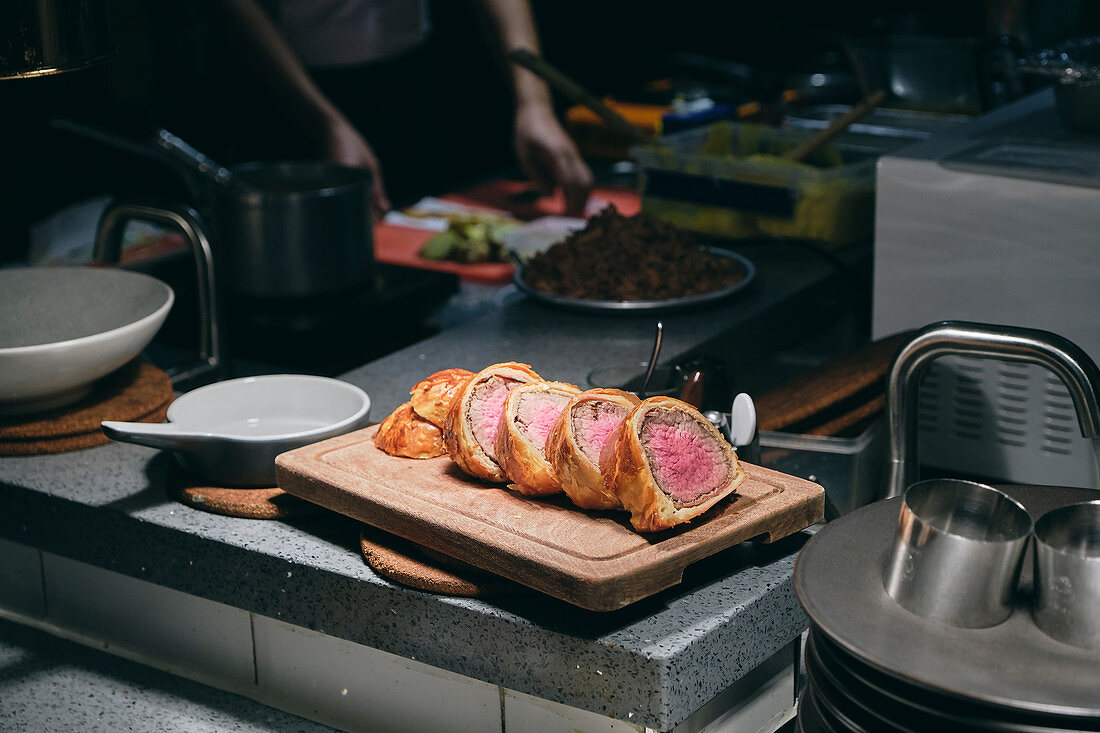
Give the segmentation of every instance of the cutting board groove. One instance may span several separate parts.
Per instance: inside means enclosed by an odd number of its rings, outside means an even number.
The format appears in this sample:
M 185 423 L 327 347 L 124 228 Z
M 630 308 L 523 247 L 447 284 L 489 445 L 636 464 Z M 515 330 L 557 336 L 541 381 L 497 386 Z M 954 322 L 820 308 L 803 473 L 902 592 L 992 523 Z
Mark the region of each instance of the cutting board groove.
M 661 533 L 642 535 L 632 530 L 625 512 L 595 512 L 578 509 L 562 497 L 535 499 L 465 476 L 447 457 L 419 460 L 391 457 L 374 446 L 375 426 L 281 454 L 277 459 L 277 483 L 284 491 L 584 608 L 601 612 L 617 609 L 679 583 L 688 564 L 754 537 L 771 543 L 822 519 L 825 493 L 818 484 L 745 463 L 747 477 L 735 496 L 728 498 L 691 523 Z

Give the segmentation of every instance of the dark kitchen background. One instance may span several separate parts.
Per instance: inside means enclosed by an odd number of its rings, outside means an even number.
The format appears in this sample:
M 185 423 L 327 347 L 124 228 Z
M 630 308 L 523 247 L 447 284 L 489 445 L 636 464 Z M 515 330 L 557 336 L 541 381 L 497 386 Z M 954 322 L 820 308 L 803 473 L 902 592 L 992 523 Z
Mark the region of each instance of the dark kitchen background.
M 1 145 L 6 194 L 0 200 L 0 264 L 25 258 L 30 226 L 64 206 L 101 193 L 188 196 L 177 174 L 163 166 L 47 127 L 46 120 L 55 116 L 67 117 L 147 141 L 156 127 L 166 127 L 223 163 L 315 155 L 241 67 L 233 38 L 227 36 L 208 2 L 145 3 L 140 0 L 111 0 L 112 34 L 118 55 L 106 65 L 53 77 L 0 83 Z M 760 3 L 683 0 L 676 2 L 533 0 L 545 57 L 592 90 L 628 101 L 652 98 L 654 80 L 690 77 L 744 98 L 777 92 L 765 87 L 728 89 L 728 82 L 684 61 L 685 56 L 741 63 L 757 71 L 813 73 L 852 72 L 844 42 L 899 33 L 968 38 L 1009 35 L 1016 51 L 1033 49 L 1100 30 L 1100 4 L 1075 0 L 1046 0 L 1042 2 L 917 1 L 893 3 L 794 1 Z M 379 153 L 394 202 L 399 205 L 421 195 L 446 190 L 511 167 L 509 99 L 501 74 L 465 2 L 431 2 L 432 32 L 425 46 L 403 58 L 385 63 L 366 80 L 332 74 L 320 78 L 334 99 L 352 109 Z

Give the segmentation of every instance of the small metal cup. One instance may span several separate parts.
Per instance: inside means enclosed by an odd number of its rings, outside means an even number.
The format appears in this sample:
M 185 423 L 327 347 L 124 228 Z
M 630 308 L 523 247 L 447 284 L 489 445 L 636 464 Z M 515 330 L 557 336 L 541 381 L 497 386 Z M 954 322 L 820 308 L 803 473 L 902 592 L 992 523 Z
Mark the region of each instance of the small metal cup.
M 1089 649 L 1100 650 L 1100 500 L 1069 505 L 1049 511 L 1039 519 L 1035 526 L 1035 574 L 1032 614 L 1036 624 L 1047 635 L 1064 643 Z
M 957 627 L 980 628 L 995 626 L 1011 616 L 1025 548 L 1032 528 L 1032 520 L 1024 507 L 994 487 L 967 481 L 946 479 L 923 481 L 912 485 L 905 492 L 894 543 L 884 569 L 884 583 L 887 593 L 904 608 L 918 615 Z

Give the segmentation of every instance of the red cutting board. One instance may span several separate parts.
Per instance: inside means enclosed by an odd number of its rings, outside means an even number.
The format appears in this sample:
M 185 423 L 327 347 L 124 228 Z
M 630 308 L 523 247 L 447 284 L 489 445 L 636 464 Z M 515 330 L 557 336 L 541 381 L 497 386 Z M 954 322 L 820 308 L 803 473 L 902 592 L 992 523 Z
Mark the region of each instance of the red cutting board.
M 823 519 L 824 491 L 818 484 L 745 463 L 747 477 L 734 496 L 724 500 L 693 522 L 662 533 L 643 535 L 631 530 L 626 513 L 584 511 L 562 497 L 535 499 L 467 477 L 446 457 L 424 460 L 393 457 L 376 448 L 372 439 L 375 426 L 281 454 L 276 460 L 278 486 L 289 493 L 584 608 L 609 612 L 678 584 L 687 565 L 753 537 L 773 542 Z
M 378 222 L 374 229 L 375 260 L 382 263 L 456 273 L 461 279 L 491 283 L 506 283 L 512 281 L 513 265 L 506 263 L 479 263 L 467 264 L 447 261 L 429 260 L 419 257 L 419 250 L 434 233 L 427 231 Z M 564 198 L 559 190 L 554 196 L 528 200 L 522 195 L 531 188 L 531 184 L 523 181 L 495 180 L 442 198 L 460 203 L 505 211 L 520 219 L 529 220 L 549 215 L 564 215 Z M 621 214 L 630 216 L 640 212 L 640 197 L 633 189 L 607 187 L 593 190 L 592 200 L 597 206 L 605 202 L 614 204 Z

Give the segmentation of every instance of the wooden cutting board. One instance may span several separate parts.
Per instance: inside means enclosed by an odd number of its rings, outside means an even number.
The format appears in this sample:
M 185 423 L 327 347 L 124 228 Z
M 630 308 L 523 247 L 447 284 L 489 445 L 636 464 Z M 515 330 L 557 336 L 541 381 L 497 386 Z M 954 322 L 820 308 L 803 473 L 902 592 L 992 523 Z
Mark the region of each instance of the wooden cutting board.
M 578 509 L 563 496 L 537 500 L 466 476 L 446 457 L 424 460 L 391 457 L 375 447 L 373 440 L 374 426 L 282 454 L 276 460 L 278 486 L 287 492 L 589 610 L 612 611 L 679 583 L 687 565 L 751 538 L 773 542 L 823 519 L 824 491 L 818 484 L 745 463 L 747 478 L 738 491 L 693 522 L 662 533 L 641 536 L 631 528 L 625 512 L 595 512 Z

